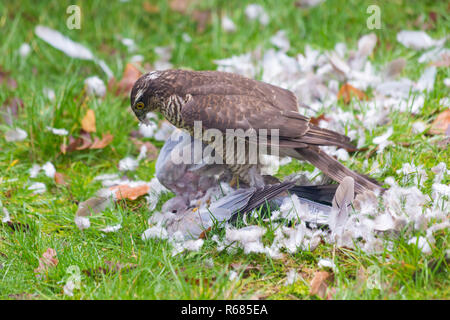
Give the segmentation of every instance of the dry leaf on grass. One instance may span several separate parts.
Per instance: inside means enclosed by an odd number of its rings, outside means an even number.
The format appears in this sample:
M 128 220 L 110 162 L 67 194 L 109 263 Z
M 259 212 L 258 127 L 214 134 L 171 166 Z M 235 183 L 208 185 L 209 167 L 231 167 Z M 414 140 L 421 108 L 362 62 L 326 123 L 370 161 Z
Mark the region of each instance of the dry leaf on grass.
M 317 295 L 322 298 L 322 299 L 326 297 L 327 287 L 328 289 L 328 283 L 332 280 L 333 274 L 325 271 L 318 271 L 316 272 L 315 272 L 314 276 L 310 284 L 310 295 Z
M 126 66 L 121 79 L 117 84 L 113 78 L 112 78 L 108 84 L 108 89 L 110 90 L 115 87 L 114 91 L 116 96 L 123 95 L 128 96 L 134 84 L 139 78 L 143 74 L 133 63 L 128 63 Z
M 449 136 L 450 136 L 449 130 L 450 126 L 450 108 L 445 110 L 437 116 L 438 117 L 434 120 L 428 133 L 436 135 L 445 134 Z
M 65 175 L 61 174 L 63 173 L 55 172 L 54 179 L 56 184 L 60 185 L 64 185 L 64 186 L 68 185 L 68 184 L 65 179 L 66 179 Z
M 61 152 L 64 154 L 68 152 L 72 152 L 76 150 L 95 149 L 102 149 L 109 145 L 113 140 L 114 136 L 110 133 L 102 134 L 102 139 L 95 137 L 93 143 L 89 133 L 82 131 L 79 138 L 75 138 L 69 135 L 69 143 L 67 144 L 65 140 L 60 147 Z
M 343 98 L 344 102 L 344 103 L 348 104 L 351 100 L 353 96 L 355 96 L 360 100 L 366 100 L 368 99 L 366 94 L 360 90 L 354 87 L 347 83 L 340 88 L 340 89 L 338 93 L 338 99 Z
M 81 123 L 83 130 L 89 133 L 92 132 L 96 132 L 96 120 L 94 111 L 92 109 L 88 109 L 84 117 L 81 122 Z
M 147 184 L 143 184 L 135 186 L 131 186 L 124 184 L 125 185 L 121 185 L 110 187 L 110 190 L 114 192 L 116 199 L 120 200 L 121 199 L 125 199 L 134 200 L 141 196 L 146 194 L 149 192 L 150 188 Z
M 317 126 L 320 124 L 320 121 L 324 121 L 328 122 L 332 119 L 324 114 L 321 115 L 317 117 L 311 117 L 309 122 Z
M 143 7 L 144 11 L 148 12 L 149 13 L 159 13 L 159 11 L 160 11 L 158 6 L 153 4 L 148 1 L 147 1 L 143 3 Z
M 90 149 L 102 149 L 104 148 L 112 142 L 114 138 L 114 136 L 108 132 L 109 133 L 103 134 L 102 133 L 102 138 L 101 140 L 97 137 L 94 138 L 94 142 L 92 144 L 89 148 Z
M 39 264 L 38 268 L 34 269 L 34 271 L 39 277 L 39 275 L 47 272 L 49 268 L 51 268 L 56 267 L 58 263 L 58 259 L 56 257 L 57 254 L 55 250 L 51 248 L 48 248 L 43 254 L 41 258 L 39 260 Z

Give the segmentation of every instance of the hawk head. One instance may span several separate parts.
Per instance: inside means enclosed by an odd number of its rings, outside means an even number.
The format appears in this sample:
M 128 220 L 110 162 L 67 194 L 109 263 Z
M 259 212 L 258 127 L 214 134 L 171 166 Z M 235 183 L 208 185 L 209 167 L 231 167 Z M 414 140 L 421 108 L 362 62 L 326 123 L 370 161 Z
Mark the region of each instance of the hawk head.
M 131 107 L 139 121 L 144 123 L 148 123 L 147 113 L 152 112 L 158 110 L 163 102 L 158 93 L 158 78 L 162 73 L 158 71 L 153 71 L 142 76 L 136 81 L 132 89 L 130 97 Z

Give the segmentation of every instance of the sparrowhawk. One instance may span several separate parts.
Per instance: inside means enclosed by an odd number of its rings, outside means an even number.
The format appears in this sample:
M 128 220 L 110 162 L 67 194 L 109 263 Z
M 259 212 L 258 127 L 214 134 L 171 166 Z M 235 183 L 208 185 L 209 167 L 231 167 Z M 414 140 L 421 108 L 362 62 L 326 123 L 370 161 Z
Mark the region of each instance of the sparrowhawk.
M 278 129 L 279 137 L 277 142 L 267 141 L 269 145 L 276 143 L 279 148 L 279 155 L 292 157 L 310 162 L 331 178 L 341 183 L 347 175 L 355 179 L 355 192 L 360 193 L 366 190 L 382 190 L 374 180 L 350 170 L 318 147 L 323 146 L 333 146 L 349 149 L 355 149 L 348 137 L 333 131 L 321 128 L 311 123 L 309 118 L 299 114 L 297 98 L 291 91 L 262 82 L 231 73 L 211 71 L 165 70 L 147 73 L 138 79 L 134 85 L 130 95 L 132 109 L 139 120 L 146 123 L 146 114 L 153 111 L 160 111 L 167 120 L 177 127 L 187 130 L 193 136 L 194 121 L 201 121 L 203 129 L 217 129 L 225 135 L 227 129 L 253 130 L 258 133 L 260 129 Z M 233 163 L 228 165 L 232 172 L 251 185 L 256 184 L 250 178 L 249 172 L 258 165 Z M 228 156 L 223 152 L 224 159 Z

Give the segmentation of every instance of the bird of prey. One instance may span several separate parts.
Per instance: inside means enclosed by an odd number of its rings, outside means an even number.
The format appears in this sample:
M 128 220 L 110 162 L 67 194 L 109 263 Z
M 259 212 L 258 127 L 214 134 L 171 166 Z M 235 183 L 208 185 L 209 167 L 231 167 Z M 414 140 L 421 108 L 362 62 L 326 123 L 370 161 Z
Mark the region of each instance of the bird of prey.
M 340 183 L 347 175 L 355 179 L 355 192 L 361 193 L 366 190 L 379 191 L 383 190 L 374 180 L 348 169 L 338 161 L 321 150 L 319 146 L 335 146 L 348 149 L 355 149 L 348 137 L 333 131 L 321 128 L 311 123 L 310 119 L 298 113 L 298 101 L 292 92 L 266 83 L 230 73 L 214 71 L 166 70 L 147 73 L 137 80 L 132 89 L 130 98 L 132 110 L 141 122 L 147 122 L 146 114 L 155 111 L 161 112 L 167 120 L 175 126 L 187 130 L 192 136 L 194 132 L 194 121 L 201 121 L 203 129 L 217 129 L 225 135 L 227 129 L 260 132 L 261 129 L 279 129 L 279 139 L 275 142 L 269 139 L 267 145 L 279 147 L 279 156 L 288 156 L 309 162 L 318 168 L 326 175 Z M 235 162 L 229 164 L 228 159 L 227 164 L 232 173 L 248 184 L 261 187 L 260 181 L 251 181 L 253 175 L 248 174 L 259 165 Z M 205 138 L 204 143 L 210 144 L 213 142 Z M 222 158 L 227 159 L 227 154 L 223 151 Z

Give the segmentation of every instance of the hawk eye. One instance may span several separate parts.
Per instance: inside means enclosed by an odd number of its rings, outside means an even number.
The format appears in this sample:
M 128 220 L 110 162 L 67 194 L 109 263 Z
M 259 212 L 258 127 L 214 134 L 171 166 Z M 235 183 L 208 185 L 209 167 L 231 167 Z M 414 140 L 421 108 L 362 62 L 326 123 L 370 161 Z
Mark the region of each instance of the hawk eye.
M 140 102 L 136 104 L 136 108 L 139 109 L 143 109 L 144 107 L 144 103 L 142 102 Z

